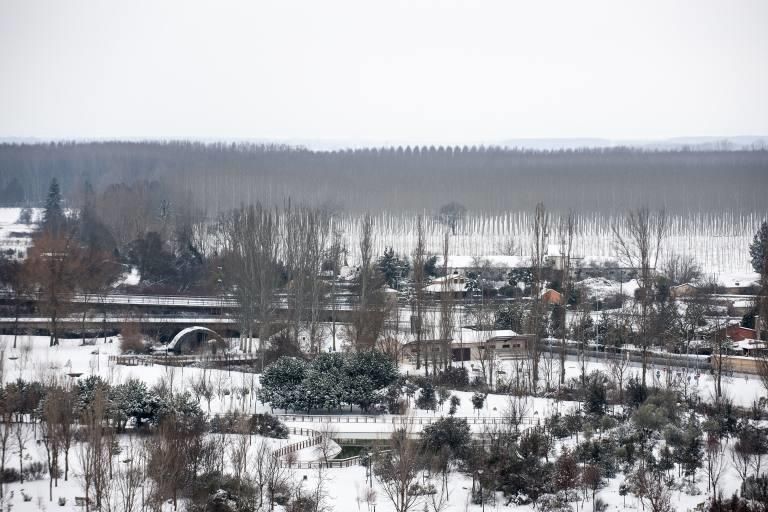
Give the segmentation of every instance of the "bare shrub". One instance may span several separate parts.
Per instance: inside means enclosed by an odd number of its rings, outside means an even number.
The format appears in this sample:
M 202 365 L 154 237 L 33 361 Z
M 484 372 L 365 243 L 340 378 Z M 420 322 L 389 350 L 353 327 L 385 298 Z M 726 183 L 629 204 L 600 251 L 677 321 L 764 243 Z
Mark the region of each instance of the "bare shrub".
M 127 352 L 139 353 L 144 352 L 146 348 L 140 331 L 138 325 L 135 323 L 127 323 L 122 327 L 120 337 L 120 349 L 122 353 L 129 353 Z

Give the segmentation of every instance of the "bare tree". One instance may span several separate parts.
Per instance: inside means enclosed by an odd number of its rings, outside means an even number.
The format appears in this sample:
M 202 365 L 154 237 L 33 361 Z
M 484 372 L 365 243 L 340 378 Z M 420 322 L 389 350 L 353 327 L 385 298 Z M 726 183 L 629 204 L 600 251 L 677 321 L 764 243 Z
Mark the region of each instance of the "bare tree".
M 63 390 L 59 397 L 60 401 L 59 406 L 60 413 L 58 418 L 59 424 L 58 430 L 60 434 L 62 451 L 64 458 L 64 480 L 68 482 L 69 468 L 69 456 L 71 447 L 74 440 L 75 432 L 75 419 L 74 410 L 75 404 L 72 390 Z
M 62 449 L 63 441 L 63 437 L 61 433 L 61 425 L 63 412 L 61 405 L 63 401 L 62 398 L 65 392 L 60 386 L 53 384 L 47 390 L 45 399 L 43 404 L 41 430 L 43 444 L 45 448 L 47 464 L 49 473 L 49 501 L 54 500 L 52 495 L 54 483 L 58 487 L 58 481 L 61 471 L 59 467 L 59 460 Z
M 24 454 L 28 443 L 31 439 L 32 433 L 27 427 L 23 420 L 22 415 L 19 416 L 14 424 L 13 431 L 14 439 L 18 456 L 19 473 L 22 484 L 24 481 L 23 462 L 24 458 Z
M 319 274 L 323 256 L 326 250 L 328 227 L 328 217 L 321 211 L 308 208 L 292 208 L 289 204 L 284 213 L 283 230 L 283 248 L 290 292 L 288 296 L 292 306 L 290 313 L 292 317 L 289 327 L 289 335 L 297 344 L 301 326 L 306 323 L 309 332 L 310 344 L 309 351 L 313 353 L 317 351 L 315 344 L 319 319 L 319 306 L 322 288 Z
M 727 356 L 728 351 L 731 344 L 727 336 L 726 328 L 725 327 L 727 323 L 718 313 L 713 320 L 714 324 L 711 334 L 710 340 L 712 348 L 711 364 L 714 375 L 715 400 L 719 401 L 723 396 L 722 380 L 726 370 Z
M 33 276 L 34 282 L 38 286 L 40 306 L 50 320 L 50 346 L 58 345 L 60 320 L 71 307 L 71 297 L 74 292 L 77 282 L 82 275 L 81 252 L 76 242 L 74 230 L 67 229 L 60 233 L 44 232 L 35 240 L 35 244 L 30 250 L 26 262 L 28 275 Z
M 255 441 L 255 446 L 251 451 L 247 459 L 247 473 L 256 490 L 256 501 L 255 506 L 256 510 L 261 510 L 264 505 L 265 499 L 272 473 L 279 470 L 280 461 L 273 455 L 268 444 L 262 439 Z
M 542 316 L 544 309 L 542 294 L 545 280 L 544 275 L 544 270 L 549 234 L 549 215 L 542 203 L 538 203 L 535 210 L 532 234 L 531 253 L 532 275 L 532 310 L 530 315 L 529 330 L 533 337 L 530 341 L 528 349 L 531 362 L 529 384 L 531 391 L 535 392 L 538 387 L 540 354 L 540 333 L 542 329 Z
M 157 500 L 171 499 L 175 510 L 177 506 L 178 493 L 184 466 L 182 446 L 180 446 L 181 436 L 176 434 L 174 425 L 175 421 L 171 418 L 167 418 L 161 424 L 151 446 L 150 457 L 148 464 L 148 474 L 155 482 L 157 486 Z
M 413 492 L 419 476 L 419 469 L 422 458 L 417 440 L 411 439 L 407 430 L 398 430 L 393 433 L 391 440 L 391 450 L 377 454 L 373 463 L 373 473 L 379 483 L 384 493 L 392 504 L 396 512 L 407 512 L 413 510 L 419 502 L 421 497 Z
M 422 338 L 424 331 L 424 314 L 425 290 L 426 279 L 424 266 L 426 262 L 426 242 L 423 222 L 423 218 L 420 214 L 417 219 L 416 232 L 416 244 L 412 256 L 413 265 L 412 278 L 413 283 L 412 314 L 415 324 L 415 334 L 416 370 L 420 369 L 423 355 L 425 367 L 425 372 L 428 376 L 429 372 L 428 354 L 422 354 Z
M 337 335 L 336 319 L 337 315 L 337 285 L 338 277 L 342 261 L 342 255 L 345 250 L 344 247 L 343 233 L 334 221 L 331 243 L 327 255 L 327 260 L 330 264 L 332 273 L 330 291 L 331 311 L 331 324 L 332 348 L 335 353 L 337 349 L 336 343 Z
M 755 465 L 754 462 L 757 454 L 760 450 L 756 443 L 757 439 L 754 434 L 748 428 L 741 431 L 738 436 L 731 449 L 731 460 L 732 466 L 741 479 L 743 486 L 750 475 L 750 469 Z
M 633 492 L 640 500 L 645 508 L 646 504 L 652 512 L 671 512 L 674 510 L 671 503 L 671 491 L 661 472 L 653 472 L 645 467 L 640 467 L 633 475 L 632 482 Z
M 508 422 L 515 432 L 519 431 L 520 427 L 525 419 L 529 414 L 533 404 L 528 399 L 528 395 L 521 392 L 516 392 L 508 397 L 506 408 L 504 412 L 505 416 L 505 421 Z
M 359 271 L 358 275 L 360 292 L 358 308 L 352 324 L 352 340 L 356 349 L 361 349 L 373 346 L 376 340 L 375 323 L 375 318 L 371 318 L 372 272 L 373 242 L 373 222 L 371 216 L 366 214 L 362 220 L 359 244 L 360 258 Z
M 474 325 L 476 337 L 476 344 L 478 352 L 478 361 L 483 375 L 484 383 L 488 385 L 493 385 L 493 373 L 496 356 L 496 352 L 494 344 L 490 342 L 491 328 L 493 324 L 493 310 L 491 305 L 482 300 L 479 304 L 474 305 L 468 312 L 471 316 Z
M 608 368 L 611 375 L 615 381 L 617 386 L 619 403 L 623 403 L 624 384 L 631 366 L 628 353 L 618 351 L 608 360 Z M 605 336 L 606 340 L 606 345 L 619 349 L 624 343 L 629 329 L 627 317 L 620 313 L 608 317 L 607 331 Z
M 13 329 L 13 348 L 17 349 L 17 341 L 19 329 L 18 324 L 24 302 L 28 300 L 33 287 L 33 276 L 29 275 L 30 265 L 4 256 L 0 256 L 0 285 L 4 286 L 12 301 L 14 322 Z M 2 372 L 0 368 L 0 377 L 2 377 Z
M 253 350 L 252 343 L 254 322 L 259 321 L 259 348 L 263 367 L 267 339 L 269 338 L 274 308 L 273 300 L 279 274 L 277 267 L 280 219 L 277 213 L 258 205 L 242 208 L 222 220 L 223 244 L 225 248 L 224 275 L 235 291 L 240 308 L 240 320 L 242 332 L 246 333 L 246 341 L 241 344 L 241 349 L 249 352 Z
M 693 283 L 702 278 L 702 271 L 693 256 L 686 256 L 674 253 L 672 253 L 667 256 L 662 265 L 661 272 L 667 278 L 671 284 L 676 285 L 688 283 Z
M 449 233 L 447 229 L 443 236 L 442 256 L 443 292 L 440 301 L 440 338 L 442 341 L 441 354 L 444 359 L 442 364 L 446 370 L 451 364 L 452 360 L 452 341 L 453 337 L 455 308 L 454 294 L 452 286 L 452 276 L 449 275 L 448 261 L 449 257 L 449 246 L 450 238 Z M 462 356 L 462 365 L 463 363 L 463 354 Z
M 142 454 L 138 448 L 134 445 L 132 438 L 129 438 L 128 446 L 121 455 L 121 463 L 119 469 L 115 472 L 113 480 L 114 494 L 114 498 L 117 504 L 116 508 L 118 512 L 135 512 L 140 509 L 143 505 L 139 500 L 140 492 L 145 484 L 145 480 L 142 465 Z
M 16 400 L 15 394 L 9 387 L 3 388 L 1 381 L 0 384 L 0 476 L 5 474 L 6 465 L 10 460 L 10 443 L 13 430 L 13 417 Z M 4 495 L 4 483 L 0 481 L 0 500 Z
M 94 303 L 101 303 L 103 315 L 107 316 L 104 306 L 105 295 L 110 291 L 111 285 L 118 277 L 121 267 L 112 254 L 105 251 L 90 248 L 83 251 L 80 263 L 79 274 L 75 286 L 76 291 L 80 294 L 81 306 L 81 331 L 83 344 L 85 344 L 85 325 L 88 312 L 92 311 Z
M 329 497 L 327 487 L 329 479 L 326 469 L 322 465 L 318 465 L 315 471 L 315 477 L 309 489 L 305 491 L 302 482 L 296 485 L 296 493 L 297 501 L 301 501 L 304 506 L 301 510 L 308 512 L 330 512 L 334 508 L 328 503 Z
M 639 272 L 640 287 L 638 291 L 641 308 L 640 337 L 642 349 L 642 386 L 646 387 L 646 378 L 648 358 L 649 326 L 649 310 L 653 301 L 653 272 L 657 265 L 660 251 L 668 230 L 668 225 L 665 211 L 661 210 L 652 214 L 647 207 L 629 212 L 623 225 L 616 223 L 612 225 L 615 247 L 619 257 L 628 266 Z
M 248 426 L 248 419 L 246 415 L 245 417 L 239 419 L 234 438 L 229 443 L 228 449 L 230 462 L 233 470 L 233 476 L 237 484 L 237 492 L 239 494 L 247 474 L 248 454 L 251 443 Z
M 705 465 L 708 477 L 708 488 L 712 493 L 712 499 L 716 502 L 719 492 L 719 482 L 726 467 L 724 454 L 725 448 L 724 444 L 720 442 L 720 440 L 713 436 L 709 436 L 706 442 L 705 461 Z
M 560 253 L 562 277 L 561 284 L 562 290 L 563 304 L 561 304 L 562 317 L 561 321 L 562 329 L 562 336 L 560 350 L 560 378 L 559 383 L 561 386 L 565 384 L 565 364 L 567 328 L 567 307 L 571 286 L 571 262 L 573 242 L 575 227 L 574 216 L 570 211 L 565 220 L 561 220 L 559 232 L 560 244 Z
M 329 421 L 322 424 L 318 431 L 320 437 L 320 441 L 316 448 L 326 466 L 329 467 L 329 461 L 338 447 L 337 443 L 332 439 L 337 436 L 337 428 Z

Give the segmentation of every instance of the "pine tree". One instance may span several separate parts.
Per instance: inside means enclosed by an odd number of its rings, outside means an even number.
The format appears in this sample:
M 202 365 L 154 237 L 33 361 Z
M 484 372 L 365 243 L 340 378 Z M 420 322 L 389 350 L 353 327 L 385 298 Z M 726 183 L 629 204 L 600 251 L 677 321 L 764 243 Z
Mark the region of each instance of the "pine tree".
M 434 410 L 436 407 L 436 401 L 435 390 L 432 384 L 428 381 L 423 384 L 420 394 L 416 401 L 417 408 L 428 410 Z
M 54 177 L 51 182 L 45 206 L 43 217 L 43 226 L 45 230 L 56 232 L 62 227 L 64 220 L 64 215 L 61 203 L 62 202 L 59 184 L 56 178 Z
M 394 251 L 391 247 L 385 249 L 383 256 L 379 258 L 376 265 L 388 286 L 396 289 L 400 281 L 404 279 L 408 274 L 410 270 L 410 265 L 406 259 L 401 259 Z
M 755 235 L 752 243 L 750 246 L 751 263 L 755 272 L 762 274 L 764 270 L 764 265 L 766 256 L 768 253 L 768 221 L 763 221 L 760 228 Z

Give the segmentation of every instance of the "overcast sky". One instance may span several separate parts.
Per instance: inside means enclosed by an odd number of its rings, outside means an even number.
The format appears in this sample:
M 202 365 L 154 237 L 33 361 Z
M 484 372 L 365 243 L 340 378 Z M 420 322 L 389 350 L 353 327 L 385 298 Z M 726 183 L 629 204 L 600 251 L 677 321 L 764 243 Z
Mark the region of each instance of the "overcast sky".
M 596 137 L 626 139 L 711 135 L 768 135 L 768 1 L 539 1 L 376 1 L 159 1 L 0 0 L 0 137 L 81 138 L 95 137 L 324 139 L 465 142 L 526 138 Z

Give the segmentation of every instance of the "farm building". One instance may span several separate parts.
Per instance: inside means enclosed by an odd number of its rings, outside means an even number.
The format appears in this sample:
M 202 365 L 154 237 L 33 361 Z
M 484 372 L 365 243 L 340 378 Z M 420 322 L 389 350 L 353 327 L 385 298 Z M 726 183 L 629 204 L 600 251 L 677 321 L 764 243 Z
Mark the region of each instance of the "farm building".
M 674 298 L 678 298 L 691 297 L 695 296 L 699 293 L 700 289 L 696 285 L 689 283 L 685 283 L 670 287 L 669 291 L 670 297 Z
M 759 289 L 759 274 L 753 273 L 745 274 L 722 274 L 717 277 L 717 284 L 721 291 L 726 294 L 733 294 L 754 295 Z
M 740 353 L 745 356 L 755 356 L 766 353 L 767 346 L 765 342 L 753 339 L 743 339 L 733 343 L 733 350 Z
M 746 328 L 737 323 L 734 323 L 724 328 L 726 337 L 730 339 L 735 342 L 738 342 L 747 339 L 753 339 L 757 338 L 755 329 Z
M 741 316 L 748 314 L 752 311 L 756 304 L 756 298 L 742 298 L 734 300 L 731 304 L 731 307 L 734 315 Z
M 445 297 L 462 298 L 466 296 L 467 292 L 467 284 L 466 277 L 455 270 L 452 274 L 434 279 L 431 284 L 425 288 L 425 292 L 430 295 L 441 298 Z
M 542 294 L 542 300 L 545 304 L 554 305 L 558 305 L 563 304 L 563 297 L 561 293 L 555 290 L 551 289 L 545 289 Z
M 455 361 L 461 361 L 480 360 L 485 350 L 493 350 L 500 358 L 522 358 L 527 357 L 531 336 L 518 334 L 510 330 L 501 330 L 481 331 L 473 329 L 463 328 L 459 334 L 458 338 L 450 341 L 451 359 Z M 439 359 L 447 344 L 445 340 L 421 340 L 422 355 L 431 358 Z M 406 343 L 404 354 L 409 360 L 415 360 L 416 350 L 416 342 Z

